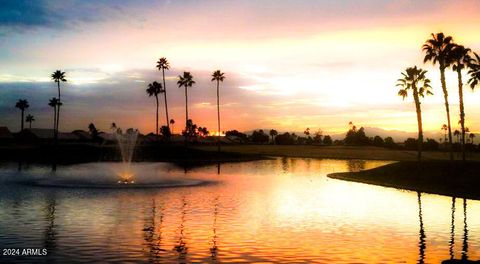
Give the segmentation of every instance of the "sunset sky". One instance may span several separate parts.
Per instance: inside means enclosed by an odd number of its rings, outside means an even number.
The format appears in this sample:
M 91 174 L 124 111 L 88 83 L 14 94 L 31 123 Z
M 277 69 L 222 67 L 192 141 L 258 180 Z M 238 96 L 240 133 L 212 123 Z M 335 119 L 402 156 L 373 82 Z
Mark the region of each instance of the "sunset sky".
M 208 1 L 196 0 L 174 1 L 18 1 L 5 0 L 0 9 L 0 126 L 7 126 L 14 131 L 19 130 L 20 112 L 13 107 L 19 98 L 30 101 L 28 112 L 36 117 L 35 127 L 49 128 L 53 126 L 53 111 L 47 104 L 49 98 L 56 97 L 56 86 L 50 79 L 51 73 L 58 68 L 66 72 L 68 82 L 62 86 L 62 103 L 61 130 L 86 129 L 90 121 L 105 132 L 113 121 L 121 127 L 135 127 L 145 134 L 155 130 L 154 100 L 145 94 L 147 83 L 161 80 L 161 73 L 154 68 L 159 57 L 167 57 L 172 68 L 166 74 L 170 116 L 176 120 L 175 130 L 182 126 L 184 118 L 184 90 L 176 87 L 177 76 L 184 71 L 191 71 L 196 83 L 189 91 L 189 112 L 194 122 L 213 131 L 216 125 L 216 89 L 209 77 L 214 70 L 220 69 L 227 75 L 221 89 L 222 130 L 235 129 L 245 131 L 257 128 L 275 128 L 280 131 L 302 131 L 307 127 L 333 133 L 345 131 L 350 120 L 361 126 L 410 131 L 415 131 L 417 126 L 412 98 L 403 101 L 397 94 L 396 81 L 406 67 L 416 65 L 426 68 L 432 81 L 434 96 L 425 98 L 423 106 L 425 130 L 439 130 L 446 119 L 439 79 L 438 68 L 423 64 L 422 44 L 432 32 L 443 32 L 454 37 L 455 41 L 480 53 L 480 1 L 416 1 L 404 0 L 382 1 L 378 0 L 296 1 L 269 0 L 255 1 Z M 480 130 L 480 91 L 473 92 L 465 85 L 466 126 L 475 132 Z M 453 129 L 458 126 L 458 93 L 456 75 L 449 70 L 447 76 Z M 161 104 L 160 124 L 166 122 Z

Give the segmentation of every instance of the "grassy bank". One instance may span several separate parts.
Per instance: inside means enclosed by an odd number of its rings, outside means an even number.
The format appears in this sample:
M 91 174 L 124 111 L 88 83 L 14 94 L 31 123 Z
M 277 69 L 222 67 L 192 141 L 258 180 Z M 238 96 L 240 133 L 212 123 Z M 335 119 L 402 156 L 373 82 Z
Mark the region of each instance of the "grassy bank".
M 322 146 L 300 145 L 232 145 L 230 146 L 222 146 L 222 151 L 233 153 L 272 156 L 312 158 L 350 159 L 382 160 L 405 161 L 415 161 L 417 158 L 417 151 L 397 150 L 375 147 L 345 146 Z M 449 156 L 447 152 L 435 151 L 437 152 L 425 152 L 423 155 L 425 160 L 448 160 Z M 480 161 L 480 157 L 479 153 L 468 153 L 467 158 L 470 160 L 475 160 Z M 216 146 L 202 146 L 197 148 L 201 150 L 212 151 L 216 150 Z
M 457 197 L 480 200 L 480 178 L 477 173 L 480 171 L 480 162 L 468 162 L 464 164 L 460 161 L 451 163 L 446 161 L 424 161 L 420 166 L 417 162 L 407 161 L 403 161 L 383 166 L 378 168 L 357 172 L 337 173 L 329 174 L 328 177 L 336 179 L 358 182 L 396 188 Z
M 114 145 L 80 144 L 62 144 L 57 146 L 53 145 L 32 145 L 0 147 L 0 161 L 22 161 L 36 163 L 50 163 L 67 164 L 104 161 L 120 161 L 122 160 L 119 148 Z M 187 147 L 180 145 L 157 144 L 157 145 L 136 146 L 133 161 L 141 162 L 144 161 L 158 161 L 171 162 L 185 166 L 192 166 L 216 163 L 248 161 L 254 160 L 265 159 L 263 156 L 254 154 L 234 153 L 222 153 L 206 151 L 200 149 Z

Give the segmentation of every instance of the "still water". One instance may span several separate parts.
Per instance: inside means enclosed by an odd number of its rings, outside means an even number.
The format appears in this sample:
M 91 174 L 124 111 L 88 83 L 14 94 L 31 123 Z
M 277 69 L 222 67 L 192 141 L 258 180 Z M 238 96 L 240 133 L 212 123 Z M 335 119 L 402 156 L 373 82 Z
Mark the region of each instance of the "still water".
M 480 202 L 471 200 L 413 192 L 330 179 L 326 175 L 331 172 L 354 171 L 376 167 L 389 163 L 380 161 L 324 160 L 279 158 L 271 160 L 216 165 L 186 170 L 167 163 L 150 163 L 145 165 L 155 169 L 160 177 L 166 176 L 213 181 L 217 183 L 191 187 L 134 189 L 83 188 L 36 186 L 12 183 L 10 179 L 21 178 L 30 175 L 48 175 L 49 168 L 31 165 L 22 165 L 22 171 L 18 172 L 18 164 L 3 164 L 0 168 L 0 248 L 47 248 L 48 256 L 24 257 L 0 256 L 0 262 L 17 260 L 43 262 L 139 262 L 180 263 L 199 262 L 203 263 L 258 262 L 333 263 L 436 263 L 453 258 L 479 260 Z M 56 171 L 97 171 L 99 166 L 112 166 L 97 163 L 58 167 Z

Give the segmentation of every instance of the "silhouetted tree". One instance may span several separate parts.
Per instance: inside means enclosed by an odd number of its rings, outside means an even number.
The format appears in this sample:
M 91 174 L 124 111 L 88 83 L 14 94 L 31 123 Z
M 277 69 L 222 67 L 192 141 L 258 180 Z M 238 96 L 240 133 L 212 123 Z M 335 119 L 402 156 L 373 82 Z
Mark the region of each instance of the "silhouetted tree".
M 163 126 L 160 128 L 160 132 L 163 137 L 169 139 L 171 136 L 171 132 L 169 127 L 167 126 Z
M 220 117 L 220 110 L 219 97 L 220 99 L 219 92 L 219 83 L 224 81 L 225 78 L 224 73 L 223 74 L 220 70 L 216 70 L 218 71 L 213 72 L 211 81 L 216 81 L 217 85 L 217 114 L 218 134 L 218 142 L 217 140 L 218 147 L 218 151 L 220 151 L 220 138 L 221 134 Z
M 269 136 L 270 135 L 272 140 L 272 144 L 276 144 L 275 143 L 274 137 L 278 135 L 278 133 L 275 129 L 271 129 L 269 132 Z
M 236 130 L 229 130 L 231 131 L 226 131 L 225 135 L 227 136 L 225 137 L 235 137 L 239 138 L 242 142 L 245 142 L 248 138 L 248 136 L 247 135 Z
M 88 127 L 90 135 L 91 135 L 93 139 L 97 138 L 99 133 L 98 129 L 97 129 L 93 123 L 90 123 Z
M 313 142 L 317 144 L 321 144 L 322 143 L 323 131 L 321 129 L 317 129 L 319 130 L 315 131 L 313 139 Z
M 421 156 L 423 140 L 423 132 L 422 125 L 421 108 L 420 97 L 424 97 L 426 95 L 432 95 L 430 83 L 430 81 L 425 75 L 426 71 L 416 67 L 410 67 L 405 70 L 405 72 L 402 72 L 402 78 L 397 80 L 397 86 L 402 88 L 398 91 L 398 95 L 405 99 L 407 96 L 409 91 L 411 90 L 413 94 L 416 111 L 417 115 L 418 131 L 418 160 L 421 161 Z
M 170 121 L 169 122 L 172 127 L 171 130 L 172 135 L 174 132 L 174 128 L 175 120 L 174 119 L 170 119 Z
M 434 151 L 438 150 L 439 144 L 438 142 L 433 139 L 427 138 L 426 142 L 423 143 L 423 147 L 425 150 Z
M 55 122 L 56 126 L 56 130 L 55 137 L 57 141 L 60 119 L 60 111 L 61 105 L 64 105 L 61 102 L 61 95 L 60 86 L 60 82 L 67 82 L 65 75 L 65 72 L 59 71 L 61 70 L 56 70 L 51 76 L 52 80 L 57 84 L 58 92 L 58 102 L 56 108 L 57 108 L 56 115 L 56 120 Z
M 441 130 L 444 131 L 444 140 L 446 146 L 447 144 L 447 136 L 448 128 L 447 124 L 443 124 Z
M 185 87 L 185 99 L 186 119 L 186 129 L 189 129 L 187 128 L 188 122 L 188 89 L 186 88 L 191 87 L 196 83 L 193 81 L 193 77 L 190 72 L 184 72 L 182 77 L 181 75 L 178 76 L 179 80 L 177 82 L 177 83 L 180 89 L 182 86 Z
M 279 145 L 291 145 L 295 143 L 295 139 L 293 135 L 287 132 L 280 134 L 275 137 L 275 143 Z
M 252 142 L 256 143 L 265 144 L 263 143 L 268 143 L 269 139 L 269 137 L 268 135 L 264 133 L 264 131 L 260 129 L 260 130 L 256 131 L 258 130 L 253 131 L 253 132 L 250 138 L 251 138 Z
M 25 130 L 24 129 L 24 114 L 25 110 L 29 107 L 29 104 L 27 100 L 25 99 L 19 99 L 16 104 L 15 107 L 21 110 L 21 131 Z
M 345 138 L 344 141 L 346 145 L 359 145 L 363 146 L 371 144 L 370 139 L 366 136 L 364 127 L 360 127 L 360 129 L 357 129 L 355 125 L 351 122 L 349 124 L 350 129 L 348 130 Z
M 470 78 L 469 78 L 468 82 L 472 90 L 480 83 L 480 56 L 476 53 L 474 52 L 469 64 L 469 69 L 468 73 Z
M 474 138 L 477 136 L 473 133 L 470 133 L 469 136 L 471 144 L 474 144 Z
M 196 138 L 198 134 L 197 125 L 193 123 L 194 122 L 190 119 L 187 120 L 186 128 L 183 132 L 182 130 L 182 135 L 184 136 L 186 140 L 189 139 Z
M 209 134 L 209 132 L 207 128 L 205 127 L 198 127 L 198 129 L 197 129 L 200 136 L 205 137 L 207 137 Z
M 379 147 L 383 147 L 384 145 L 384 141 L 381 137 L 377 135 L 377 137 L 376 135 L 373 139 L 373 145 Z
M 446 85 L 445 74 L 445 69 L 449 67 L 449 55 L 454 45 L 451 35 L 446 37 L 443 33 L 439 33 L 435 34 L 431 33 L 432 39 L 427 39 L 422 49 L 426 54 L 424 58 L 424 63 L 431 61 L 433 65 L 439 64 L 440 76 L 443 94 L 444 94 L 445 106 L 447 117 L 448 132 L 450 145 L 450 159 L 453 160 L 453 150 L 451 146 L 452 138 L 452 134 L 451 127 L 449 106 L 448 97 L 448 93 Z
M 53 127 L 54 134 L 54 138 L 57 139 L 57 123 L 56 125 L 57 119 L 57 107 L 60 103 L 56 97 L 50 99 L 48 105 L 54 109 L 54 129 Z
M 325 135 L 327 136 L 324 136 L 323 140 L 323 144 L 326 145 L 332 145 L 333 142 L 331 137 L 329 135 Z
M 397 148 L 397 145 L 394 141 L 392 137 L 386 137 L 384 140 L 384 146 L 388 148 Z
M 158 136 L 159 132 L 159 125 L 158 121 L 159 111 L 159 106 L 158 95 L 164 91 L 161 84 L 155 81 L 152 83 L 148 84 L 148 88 L 146 89 L 146 93 L 147 93 L 149 97 L 154 96 L 156 100 L 156 133 Z
M 35 120 L 34 116 L 30 114 L 29 113 L 26 117 L 26 122 L 30 123 L 29 124 L 29 129 L 33 128 L 32 127 L 32 122 L 36 121 Z
M 170 66 L 168 60 L 164 57 L 163 57 L 159 59 L 157 63 L 157 67 L 159 71 L 162 71 L 163 87 L 164 100 L 165 106 L 166 122 L 167 127 L 169 127 L 170 128 L 168 111 L 167 96 L 167 92 L 165 78 L 165 70 L 169 70 L 170 68 Z
M 470 54 L 471 50 L 461 45 L 454 45 L 451 51 L 448 59 L 451 61 L 452 69 L 457 72 L 458 83 L 459 95 L 460 120 L 461 130 L 461 140 L 462 160 L 465 161 L 465 116 L 463 98 L 463 87 L 462 74 L 462 70 L 467 68 L 472 60 Z

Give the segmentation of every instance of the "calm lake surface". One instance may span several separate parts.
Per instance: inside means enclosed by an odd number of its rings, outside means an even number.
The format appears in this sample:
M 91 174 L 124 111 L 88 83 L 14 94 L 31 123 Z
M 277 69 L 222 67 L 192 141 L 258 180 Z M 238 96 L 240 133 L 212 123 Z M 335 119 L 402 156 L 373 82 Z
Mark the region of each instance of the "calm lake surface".
M 380 166 L 389 162 L 278 158 L 274 160 L 222 164 L 219 174 L 217 165 L 185 170 L 168 163 L 141 163 L 142 168 L 155 171 L 152 175 L 217 181 L 217 183 L 193 187 L 134 189 L 115 189 L 36 186 L 14 183 L 12 179 L 30 179 L 34 177 L 52 177 L 51 168 L 24 164 L 19 172 L 17 163 L 0 165 L 0 248 L 46 248 L 49 255 L 42 257 L 22 257 L 0 256 L 0 262 L 15 260 L 64 263 L 85 262 L 181 262 L 275 262 L 320 263 L 436 263 L 453 258 L 479 260 L 480 202 L 413 192 L 330 179 L 326 175 L 333 172 L 354 171 Z M 58 166 L 56 177 L 62 177 L 62 171 L 98 174 L 98 168 L 113 166 L 108 163 Z

